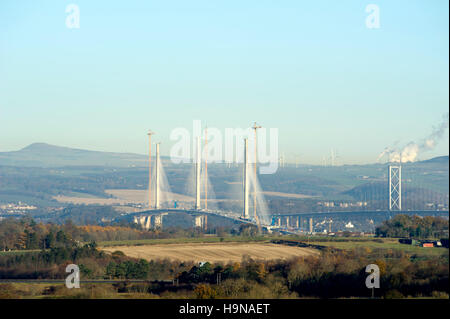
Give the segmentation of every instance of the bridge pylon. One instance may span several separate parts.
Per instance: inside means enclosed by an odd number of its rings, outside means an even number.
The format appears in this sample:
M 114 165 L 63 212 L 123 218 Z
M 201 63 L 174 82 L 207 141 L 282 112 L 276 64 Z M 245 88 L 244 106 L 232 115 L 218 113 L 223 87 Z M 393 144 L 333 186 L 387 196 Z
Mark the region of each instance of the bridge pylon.
M 389 211 L 402 211 L 402 206 L 401 177 L 401 165 L 389 165 L 388 177 L 389 191 Z

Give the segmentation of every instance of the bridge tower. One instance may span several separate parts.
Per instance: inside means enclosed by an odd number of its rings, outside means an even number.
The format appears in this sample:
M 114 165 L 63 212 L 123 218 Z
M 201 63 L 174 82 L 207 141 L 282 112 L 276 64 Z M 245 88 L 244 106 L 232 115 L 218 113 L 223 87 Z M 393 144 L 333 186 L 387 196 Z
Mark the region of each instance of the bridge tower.
M 194 216 L 194 227 L 198 227 L 206 231 L 207 229 L 207 215 L 197 215 L 199 216 Z
M 196 189 L 196 193 L 195 191 L 196 196 L 195 205 L 195 209 L 199 210 L 201 207 L 201 181 L 200 183 L 201 175 L 201 150 L 200 137 L 197 137 L 196 155 L 195 164 L 195 169 Z
M 148 181 L 149 179 L 148 186 L 148 207 L 150 208 L 152 207 L 151 203 L 152 199 L 151 188 L 152 179 L 151 160 L 151 150 L 152 146 L 151 141 L 151 136 L 155 134 L 155 133 L 150 130 L 148 131 L 149 143 L 149 158 L 148 162 L 149 166 L 149 170 Z
M 248 177 L 249 173 L 248 156 L 248 140 L 246 137 L 244 140 L 244 171 L 243 186 L 244 200 L 243 198 L 244 205 L 243 214 L 243 218 L 248 219 L 249 217 L 249 205 L 248 201 L 249 197 L 249 186 Z
M 388 179 L 389 189 L 389 211 L 402 211 L 401 184 L 401 165 L 389 165 Z
M 156 146 L 156 175 L 155 180 L 156 184 L 155 189 L 155 209 L 159 209 L 160 207 L 160 164 L 160 143 L 157 143 Z

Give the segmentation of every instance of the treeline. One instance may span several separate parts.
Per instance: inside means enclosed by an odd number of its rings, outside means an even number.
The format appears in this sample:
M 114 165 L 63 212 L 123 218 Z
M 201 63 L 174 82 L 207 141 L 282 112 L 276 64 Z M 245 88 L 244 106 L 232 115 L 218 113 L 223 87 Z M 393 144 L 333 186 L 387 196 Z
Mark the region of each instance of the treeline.
M 78 264 L 82 279 L 136 279 L 159 280 L 169 280 L 173 278 L 175 274 L 191 267 L 192 263 L 181 264 L 167 260 L 157 261 L 149 261 L 129 257 L 118 251 L 110 254 L 98 249 L 96 242 L 92 242 L 87 244 L 75 246 L 60 246 L 45 250 L 29 253 L 0 255 L 0 278 L 5 279 L 64 279 L 67 275 L 64 268 L 69 264 Z
M 0 251 L 19 250 L 52 249 L 50 248 L 73 246 L 81 242 L 96 242 L 114 240 L 128 240 L 156 238 L 167 233 L 161 231 L 149 232 L 127 226 L 98 226 L 94 225 L 84 226 L 77 226 L 69 219 L 63 224 L 50 224 L 36 223 L 33 219 L 29 218 L 15 219 L 11 218 L 0 221 Z
M 119 251 L 109 254 L 98 250 L 95 244 L 91 243 L 80 247 L 60 247 L 34 254 L 26 254 L 14 256 L 0 256 L 0 278 L 66 278 L 65 266 L 70 263 L 75 263 L 80 267 L 82 280 L 91 279 L 123 279 L 121 283 L 111 285 L 107 295 L 92 294 L 98 298 L 111 297 L 119 297 L 121 293 L 140 292 L 141 296 L 179 298 L 183 297 L 198 298 L 298 298 L 306 297 L 331 298 L 370 297 L 371 291 L 364 286 L 367 275 L 365 269 L 368 264 L 377 264 L 380 269 L 380 288 L 375 291 L 377 297 L 392 298 L 415 297 L 448 297 L 449 289 L 449 280 L 448 255 L 415 258 L 399 250 L 357 248 L 345 251 L 323 250 L 319 256 L 298 257 L 287 260 L 257 261 L 245 256 L 241 262 L 227 263 L 205 263 L 181 262 L 166 260 L 146 260 L 127 257 Z M 148 282 L 136 283 L 126 282 L 130 279 L 142 279 Z M 62 289 L 53 293 L 68 293 Z
M 68 264 L 75 263 L 78 265 L 83 276 L 94 274 L 99 275 L 103 273 L 103 269 L 111 257 L 102 251 L 98 250 L 95 242 L 83 245 L 77 246 L 72 245 L 53 247 L 47 250 L 42 250 L 39 252 L 8 255 L 0 255 L 0 278 L 7 279 L 63 279 L 66 275 L 65 268 Z
M 449 291 L 448 270 L 448 257 L 431 257 L 426 260 L 418 260 L 412 259 L 401 251 L 390 251 L 382 249 L 373 251 L 364 248 L 345 251 L 323 251 L 320 257 L 300 257 L 284 261 L 270 261 L 260 262 L 249 259 L 230 265 L 223 266 L 206 264 L 201 267 L 194 267 L 189 271 L 181 274 L 179 279 L 185 282 L 197 282 L 194 293 L 197 298 L 306 298 L 314 297 L 331 298 L 370 297 L 371 292 L 365 285 L 366 276 L 365 267 L 372 263 L 379 265 L 381 275 L 380 280 L 380 289 L 376 289 L 376 296 L 388 298 L 420 297 L 431 296 L 448 296 Z
M 412 216 L 400 214 L 389 220 L 384 221 L 381 225 L 376 228 L 376 236 L 381 237 L 395 237 L 418 238 L 422 239 L 429 238 L 437 238 L 448 237 L 449 221 L 441 217 L 425 216 L 427 217 Z
M 77 264 L 81 272 L 81 279 L 109 279 L 124 280 L 123 284 L 111 287 L 109 297 L 122 293 L 132 293 L 136 291 L 144 294 L 175 298 L 187 297 L 206 298 L 291 298 L 311 297 L 328 298 L 353 297 L 369 297 L 371 293 L 365 286 L 366 273 L 364 268 L 369 264 L 377 264 L 380 268 L 381 288 L 376 290 L 376 295 L 388 298 L 449 296 L 449 254 L 422 256 L 408 254 L 401 250 L 387 249 L 356 248 L 345 250 L 323 249 L 319 256 L 298 257 L 287 260 L 260 261 L 245 257 L 241 262 L 229 263 L 206 263 L 182 262 L 167 260 L 147 260 L 128 257 L 118 250 L 110 254 L 100 250 L 94 241 L 82 245 L 81 240 L 86 242 L 91 238 L 98 238 L 123 232 L 122 236 L 128 232 L 137 236 L 167 236 L 167 233 L 150 232 L 123 226 L 77 226 L 69 222 L 63 225 L 39 224 L 30 219 L 0 221 L 0 243 L 4 249 L 36 249 L 36 252 L 0 254 L 0 278 L 49 279 L 64 279 L 67 275 L 64 268 L 69 264 Z M 397 216 L 385 224 L 401 229 L 418 230 L 413 227 L 421 221 L 426 220 L 420 227 L 431 225 L 431 232 L 424 234 L 427 236 L 437 229 L 448 227 L 448 221 L 438 218 L 405 218 Z M 241 226 L 240 233 L 250 235 L 256 230 L 252 226 Z M 133 284 L 125 282 L 131 279 L 140 279 L 149 283 Z M 8 288 L 1 288 L 7 290 L 4 294 L 15 295 Z M 170 281 L 163 284 L 153 282 Z M 55 294 L 64 292 L 54 290 Z M 95 295 L 100 298 L 106 295 Z
M 75 238 L 79 236 L 80 232 L 78 228 L 72 224 L 68 223 L 62 226 L 58 225 L 37 223 L 32 219 L 28 218 L 24 218 L 19 220 L 11 218 L 0 221 L 0 250 L 4 251 L 13 250 L 23 250 L 46 249 L 64 246 L 74 246 L 76 243 Z
M 82 242 L 122 241 L 127 240 L 154 239 L 161 239 L 181 237 L 200 237 L 204 235 L 205 231 L 199 228 L 189 228 L 169 227 L 162 229 L 155 229 L 147 230 L 141 229 L 139 225 L 123 223 L 124 224 L 102 226 L 96 225 L 89 225 L 79 226 L 74 224 L 71 219 L 66 219 L 63 224 L 51 224 L 37 223 L 32 219 L 27 217 L 20 219 L 9 218 L 0 221 L 0 251 L 48 249 L 58 247 L 73 246 Z M 207 230 L 209 233 L 213 233 L 218 236 L 237 235 L 253 236 L 257 234 L 257 228 L 242 224 L 240 229 L 232 232 L 229 228 L 219 227 Z

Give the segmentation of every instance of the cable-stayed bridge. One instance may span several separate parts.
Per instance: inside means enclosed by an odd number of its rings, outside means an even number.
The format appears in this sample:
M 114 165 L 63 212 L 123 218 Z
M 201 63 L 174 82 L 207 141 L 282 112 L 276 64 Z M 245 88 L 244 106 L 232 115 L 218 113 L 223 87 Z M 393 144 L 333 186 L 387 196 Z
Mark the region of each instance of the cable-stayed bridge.
M 159 143 L 156 144 L 156 165 L 152 172 L 151 165 L 151 157 L 149 153 L 149 172 L 148 210 L 142 212 L 126 215 L 145 228 L 155 228 L 162 227 L 164 216 L 176 213 L 184 213 L 193 216 L 192 225 L 206 229 L 208 222 L 208 218 L 221 217 L 236 223 L 243 223 L 254 224 L 260 228 L 269 230 L 273 229 L 297 232 L 309 232 L 363 229 L 369 232 L 373 232 L 376 224 L 393 216 L 400 213 L 422 215 L 448 216 L 448 194 L 442 194 L 431 189 L 429 185 L 411 180 L 407 175 L 402 174 L 402 166 L 395 163 L 386 166 L 384 177 L 374 182 L 361 184 L 347 192 L 355 201 L 342 200 L 331 200 L 317 199 L 321 207 L 306 213 L 287 212 L 280 208 L 270 211 L 269 206 L 266 201 L 256 173 L 256 164 L 249 163 L 249 151 L 247 139 L 244 139 L 244 162 L 242 166 L 242 190 L 240 195 L 242 207 L 240 211 L 208 208 L 208 191 L 212 186 L 208 179 L 206 159 L 202 160 L 200 137 L 195 144 L 195 157 L 193 161 L 194 184 L 190 186 L 194 191 L 193 202 L 191 208 L 177 207 L 176 202 L 167 198 L 162 198 L 164 194 L 170 193 L 170 187 L 167 180 L 162 163 L 159 159 Z M 172 208 L 170 203 L 176 203 Z

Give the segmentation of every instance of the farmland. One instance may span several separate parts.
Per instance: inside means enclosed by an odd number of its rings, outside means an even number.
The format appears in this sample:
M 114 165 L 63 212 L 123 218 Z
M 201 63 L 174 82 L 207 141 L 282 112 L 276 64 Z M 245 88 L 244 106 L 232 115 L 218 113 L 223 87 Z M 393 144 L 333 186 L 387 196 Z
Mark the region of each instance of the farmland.
M 320 253 L 314 249 L 280 245 L 268 243 L 210 243 L 206 244 L 202 243 L 189 243 L 187 244 L 163 244 L 136 246 L 114 246 L 103 249 L 106 251 L 112 252 L 119 250 L 131 257 L 142 258 L 149 260 L 160 259 L 165 259 L 185 261 L 195 261 L 197 262 L 206 261 L 215 263 L 220 262 L 240 262 L 245 255 L 257 260 L 263 260 L 286 259 L 298 256 L 316 255 Z
M 240 261 L 243 255 L 248 254 L 253 258 L 266 260 L 270 259 L 287 258 L 304 255 L 301 253 L 296 255 L 297 251 L 289 249 L 298 247 L 279 245 L 273 245 L 272 241 L 281 239 L 298 241 L 306 245 L 328 247 L 342 250 L 363 249 L 370 251 L 378 249 L 401 251 L 409 255 L 414 255 L 418 257 L 448 255 L 448 249 L 435 247 L 431 248 L 400 244 L 397 239 L 349 238 L 311 237 L 310 238 L 297 236 L 262 236 L 254 237 L 235 236 L 222 238 L 216 237 L 184 238 L 153 239 L 99 242 L 99 246 L 103 247 L 103 250 L 111 252 L 117 250 L 119 250 L 130 256 L 147 259 L 156 258 L 164 258 L 175 259 L 177 253 L 185 248 L 188 248 L 189 253 L 178 255 L 181 257 L 191 258 L 187 260 L 202 261 L 207 257 L 212 257 L 210 261 L 214 262 L 218 260 L 224 261 L 224 254 L 230 254 L 232 261 Z M 268 248 L 267 254 L 259 254 L 259 248 Z M 219 252 L 210 254 L 211 249 Z M 316 254 L 318 251 L 312 249 L 307 252 L 314 251 Z M 278 251 L 282 252 L 281 258 Z M 202 247 L 208 247 L 203 250 Z
M 327 241 L 315 240 L 313 237 L 309 244 L 314 245 L 320 245 L 344 250 L 360 248 L 364 248 L 368 250 L 381 249 L 398 250 L 402 251 L 407 254 L 411 255 L 424 256 L 434 256 L 447 255 L 449 254 L 449 250 L 445 248 L 434 247 L 432 248 L 426 248 L 418 246 L 408 245 L 399 243 L 397 239 L 385 239 L 378 241 L 368 240 L 360 239 L 362 240 L 342 241 Z

